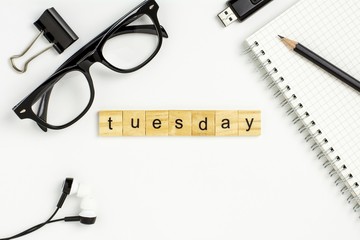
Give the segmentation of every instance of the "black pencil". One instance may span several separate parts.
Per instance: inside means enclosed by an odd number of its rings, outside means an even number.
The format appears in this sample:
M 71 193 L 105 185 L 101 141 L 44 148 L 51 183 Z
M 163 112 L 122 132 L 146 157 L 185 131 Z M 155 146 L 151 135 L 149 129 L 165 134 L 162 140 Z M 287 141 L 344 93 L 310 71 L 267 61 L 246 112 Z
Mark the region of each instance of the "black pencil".
M 291 49 L 309 60 L 331 74 L 350 86 L 358 91 L 360 91 L 360 82 L 353 77 L 348 74 L 320 56 L 301 44 L 297 42 L 284 37 L 279 35 L 280 38 L 283 43 Z

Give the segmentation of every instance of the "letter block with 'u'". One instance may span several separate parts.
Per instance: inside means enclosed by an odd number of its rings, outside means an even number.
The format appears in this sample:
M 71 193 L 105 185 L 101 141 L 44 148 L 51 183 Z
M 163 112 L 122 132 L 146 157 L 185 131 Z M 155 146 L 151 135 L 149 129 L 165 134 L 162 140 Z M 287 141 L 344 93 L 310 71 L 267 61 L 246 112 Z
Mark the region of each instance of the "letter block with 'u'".
M 145 136 L 146 130 L 145 115 L 145 111 L 123 111 L 123 136 Z

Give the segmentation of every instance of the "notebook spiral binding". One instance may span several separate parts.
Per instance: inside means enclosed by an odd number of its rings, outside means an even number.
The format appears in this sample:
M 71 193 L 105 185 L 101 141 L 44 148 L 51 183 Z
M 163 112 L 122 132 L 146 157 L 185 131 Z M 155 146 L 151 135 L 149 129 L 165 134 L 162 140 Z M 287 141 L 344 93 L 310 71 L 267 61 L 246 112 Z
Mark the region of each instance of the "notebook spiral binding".
M 343 195 L 348 194 L 347 202 L 353 205 L 354 212 L 360 212 L 360 195 L 355 192 L 360 190 L 360 185 L 353 177 L 353 175 L 342 161 L 341 157 L 337 155 L 335 150 L 331 145 L 327 138 L 323 137 L 323 132 L 318 127 L 316 123 L 312 118 L 310 113 L 304 109 L 306 108 L 297 97 L 284 77 L 280 75 L 278 69 L 269 58 L 266 57 L 266 52 L 262 49 L 260 43 L 256 41 L 253 44 L 249 45 L 244 54 L 252 54 L 251 61 L 259 61 L 258 69 L 266 72 L 263 76 L 262 81 L 269 81 L 268 88 L 270 89 L 277 88 L 277 89 L 273 97 L 278 98 L 282 96 L 284 100 L 280 103 L 281 107 L 288 107 L 287 116 L 296 115 L 292 122 L 294 125 L 301 125 L 298 131 L 303 134 L 307 134 L 305 138 L 306 142 L 314 142 L 311 146 L 312 151 L 318 151 L 317 158 L 320 160 L 324 160 L 323 166 L 330 169 L 329 174 L 332 178 L 336 176 L 335 185 L 343 187 L 340 190 Z

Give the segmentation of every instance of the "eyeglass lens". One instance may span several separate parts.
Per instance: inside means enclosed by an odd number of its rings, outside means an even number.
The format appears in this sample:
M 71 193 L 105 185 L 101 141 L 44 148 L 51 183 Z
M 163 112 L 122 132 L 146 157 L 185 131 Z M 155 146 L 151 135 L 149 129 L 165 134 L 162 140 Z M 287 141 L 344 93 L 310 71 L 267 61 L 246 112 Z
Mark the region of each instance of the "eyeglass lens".
M 126 70 L 134 68 L 140 65 L 146 61 L 156 50 L 158 46 L 159 40 L 159 36 L 157 35 L 142 33 L 130 33 L 126 34 L 113 36 L 106 42 L 102 50 L 103 55 L 106 60 L 115 67 L 121 69 Z M 143 15 L 135 21 L 128 25 L 130 26 L 143 25 L 154 25 L 154 24 L 150 17 L 146 15 Z
M 70 122 L 80 115 L 85 109 L 90 102 L 91 94 L 89 84 L 84 74 L 79 71 L 72 71 L 64 74 L 51 90 L 51 94 L 49 99 L 47 113 L 47 123 L 54 126 L 61 126 L 66 124 Z M 32 111 L 37 112 L 40 104 L 41 98 L 32 106 Z

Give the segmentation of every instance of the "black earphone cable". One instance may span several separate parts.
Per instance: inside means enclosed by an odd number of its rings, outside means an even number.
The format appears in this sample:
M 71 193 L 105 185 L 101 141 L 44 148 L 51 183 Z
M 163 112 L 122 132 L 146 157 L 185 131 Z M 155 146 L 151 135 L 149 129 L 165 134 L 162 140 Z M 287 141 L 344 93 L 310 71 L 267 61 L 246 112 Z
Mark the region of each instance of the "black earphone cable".
M 32 227 L 20 233 L 10 237 L 6 238 L 0 238 L 0 240 L 9 240 L 18 238 L 26 235 L 38 230 L 46 225 L 50 223 L 61 221 L 60 219 L 54 220 L 52 220 L 55 216 L 59 210 L 61 208 L 57 208 L 55 211 L 48 220 L 42 223 Z
M 40 223 L 42 224 L 39 224 L 23 232 L 26 232 L 20 236 L 17 237 L 19 237 L 24 236 L 39 229 L 44 223 Z M 65 218 L 61 218 L 61 219 L 52 220 L 46 223 L 45 225 L 58 222 L 63 221 L 65 221 Z
M 35 231 L 48 224 L 54 223 L 62 221 L 69 222 L 73 222 L 80 221 L 80 220 L 79 216 L 69 216 L 71 217 L 66 217 L 49 221 L 45 223 L 45 222 L 32 227 L 25 231 L 12 237 L 12 239 L 21 237 L 31 233 Z M 2 240 L 1 238 L 0 240 Z

